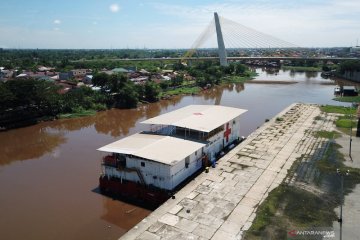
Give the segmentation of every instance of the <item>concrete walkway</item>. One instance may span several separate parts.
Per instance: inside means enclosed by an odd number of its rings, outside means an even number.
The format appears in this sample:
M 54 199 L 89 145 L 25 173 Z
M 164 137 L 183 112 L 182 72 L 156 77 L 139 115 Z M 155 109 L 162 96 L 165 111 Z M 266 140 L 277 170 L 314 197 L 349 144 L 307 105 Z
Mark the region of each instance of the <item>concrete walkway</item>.
M 309 137 L 309 132 L 318 127 L 314 118 L 320 114 L 320 110 L 316 105 L 300 104 L 293 104 L 273 119 L 254 132 L 243 142 L 218 161 L 216 168 L 211 168 L 209 173 L 202 173 L 175 195 L 176 199 L 170 199 L 123 236 L 120 239 L 211 239 L 215 240 L 232 239 L 241 239 L 243 231 L 248 230 L 254 220 L 257 207 L 267 196 L 270 191 L 278 186 L 285 178 L 295 160 L 304 154 L 312 154 L 315 150 L 314 137 Z M 324 128 L 332 131 L 332 125 L 327 121 L 329 125 Z

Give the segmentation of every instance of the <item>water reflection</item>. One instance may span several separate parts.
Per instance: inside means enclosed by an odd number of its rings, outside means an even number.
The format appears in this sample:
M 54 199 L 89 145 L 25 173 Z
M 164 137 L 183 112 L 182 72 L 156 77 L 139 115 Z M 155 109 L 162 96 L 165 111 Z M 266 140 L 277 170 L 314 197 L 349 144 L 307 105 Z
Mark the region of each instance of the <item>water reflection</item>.
M 100 218 L 110 223 L 117 226 L 125 231 L 131 228 L 143 219 L 150 214 L 151 211 L 146 209 L 137 207 L 133 205 L 122 202 L 105 197 L 103 200 L 103 214 Z
M 245 90 L 245 85 L 242 83 L 237 83 L 239 84 L 235 84 L 235 89 L 237 93 L 241 93 L 240 92 Z
M 319 73 L 317 72 L 305 72 L 305 75 L 307 79 L 316 78 L 317 78 Z
M 109 134 L 114 137 L 117 137 L 122 135 L 126 135 L 129 133 L 129 129 L 134 127 L 137 120 L 144 116 L 144 112 L 139 109 L 129 110 L 124 110 L 120 111 L 115 109 L 112 110 L 98 113 L 96 116 L 94 125 L 96 130 L 98 133 Z
M 95 116 L 83 117 L 79 118 L 67 119 L 62 119 L 52 122 L 48 123 L 49 127 L 60 131 L 60 130 L 69 132 L 83 129 L 87 128 L 93 125 L 95 121 L 96 117 L 96 114 Z
M 57 146 L 66 142 L 63 132 L 53 131 L 49 127 L 44 127 L 42 123 L 34 126 L 13 130 L 1 132 L 0 139 L 1 152 L 0 165 L 5 165 L 10 163 L 14 161 L 21 161 L 31 159 L 35 159 L 39 158 L 45 154 L 53 152 Z

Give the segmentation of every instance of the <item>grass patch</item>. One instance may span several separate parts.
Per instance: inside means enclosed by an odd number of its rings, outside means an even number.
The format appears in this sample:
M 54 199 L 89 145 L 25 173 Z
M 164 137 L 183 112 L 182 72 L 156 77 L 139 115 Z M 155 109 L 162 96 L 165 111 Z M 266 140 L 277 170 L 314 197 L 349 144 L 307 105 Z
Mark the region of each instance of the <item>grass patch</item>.
M 175 88 L 177 89 L 167 90 L 165 91 L 160 94 L 160 97 L 164 96 L 168 96 L 184 94 L 198 94 L 200 92 L 201 88 L 196 86 L 195 87 L 191 87 L 183 86 L 184 87 Z
M 255 76 L 259 75 L 256 73 L 251 71 L 247 71 L 244 76 L 227 76 L 222 78 L 221 81 L 223 83 L 243 83 L 247 81 L 252 80 Z
M 347 114 L 355 114 L 356 112 L 356 108 L 346 107 L 341 106 L 325 105 L 320 107 L 321 111 L 328 113 L 332 113 Z
M 338 149 L 343 147 L 333 142 L 329 147 L 322 158 L 318 161 L 316 163 L 317 168 L 322 172 L 320 173 L 333 175 L 333 177 L 340 177 L 336 173 L 337 169 L 344 173 L 348 170 L 350 173 L 346 178 L 344 182 L 344 193 L 346 194 L 350 193 L 355 186 L 360 183 L 360 169 L 356 168 L 348 167 L 344 164 L 345 159 L 342 153 Z
M 287 239 L 287 231 L 293 227 L 329 226 L 331 226 L 332 222 L 337 219 L 335 212 L 328 209 L 332 209 L 331 203 L 320 197 L 301 189 L 294 188 L 283 184 L 270 192 L 268 197 L 260 206 L 257 211 L 257 215 L 251 227 L 245 234 L 245 239 L 251 240 L 256 239 Z
M 285 120 L 281 117 L 277 117 L 276 120 L 278 122 L 284 121 Z
M 341 172 L 350 171 L 350 175 L 345 177 L 344 184 L 344 191 L 345 195 L 351 192 L 356 185 L 360 183 L 360 169 L 346 167 L 343 162 L 345 157 L 338 150 L 341 146 L 331 142 L 320 160 L 315 163 L 315 170 L 319 171 L 319 175 L 326 176 L 327 183 L 334 186 L 328 190 L 323 189 L 325 193 L 320 195 L 296 187 L 283 184 L 271 191 L 266 199 L 259 207 L 255 218 L 252 225 L 249 230 L 245 232 L 244 239 L 250 240 L 271 239 L 288 239 L 287 233 L 290 229 L 319 227 L 332 226 L 333 221 L 337 221 L 337 215 L 334 210 L 340 203 L 339 192 L 340 182 L 340 178 L 336 173 L 336 169 L 340 169 Z M 291 173 L 299 169 L 302 161 L 303 154 L 293 165 L 289 172 Z M 320 186 L 325 186 L 321 183 Z
M 360 96 L 347 96 L 343 97 L 337 97 L 333 99 L 333 100 L 341 102 L 353 102 L 360 103 Z
M 340 133 L 339 133 L 335 131 L 326 131 L 320 130 L 322 131 L 318 131 L 314 132 L 314 136 L 318 138 L 320 138 L 335 139 L 341 136 Z
M 353 128 L 357 126 L 357 122 L 353 119 L 349 119 L 349 118 L 345 116 L 342 116 L 338 118 L 335 123 L 338 128 L 348 128 L 348 129 L 352 127 Z
M 295 71 L 300 72 L 317 72 L 321 71 L 321 68 L 319 67 L 311 67 L 295 66 L 282 66 L 282 69 L 287 70 Z

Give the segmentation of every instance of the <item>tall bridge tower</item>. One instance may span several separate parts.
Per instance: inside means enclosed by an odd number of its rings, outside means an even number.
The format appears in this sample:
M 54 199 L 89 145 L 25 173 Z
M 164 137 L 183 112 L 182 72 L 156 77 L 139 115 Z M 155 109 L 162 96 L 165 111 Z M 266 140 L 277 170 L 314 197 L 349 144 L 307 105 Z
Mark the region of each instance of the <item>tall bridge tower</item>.
M 215 12 L 214 15 L 215 23 L 217 38 L 219 55 L 220 61 L 220 65 L 223 66 L 227 66 L 228 64 L 227 60 L 227 56 L 225 48 L 225 46 L 222 33 L 221 27 L 219 19 L 217 12 Z

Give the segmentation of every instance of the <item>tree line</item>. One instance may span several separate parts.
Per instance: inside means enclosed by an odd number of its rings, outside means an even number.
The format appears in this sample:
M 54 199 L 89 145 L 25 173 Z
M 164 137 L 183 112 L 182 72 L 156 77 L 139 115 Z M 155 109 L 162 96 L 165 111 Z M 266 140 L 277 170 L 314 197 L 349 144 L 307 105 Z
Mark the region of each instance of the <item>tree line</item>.
M 8 128 L 35 123 L 40 119 L 52 119 L 56 118 L 61 114 L 76 113 L 80 113 L 86 110 L 93 110 L 97 111 L 112 108 L 133 108 L 137 106 L 139 102 L 155 102 L 159 100 L 161 92 L 165 92 L 170 88 L 183 86 L 185 80 L 184 75 L 187 74 L 195 78 L 191 83 L 197 86 L 204 87 L 211 85 L 219 84 L 224 76 L 235 75 L 247 75 L 247 67 L 237 63 L 231 63 L 228 67 L 218 66 L 218 63 L 211 61 L 198 62 L 193 66 L 186 66 L 179 63 L 172 64 L 171 68 L 179 73 L 175 77 L 167 81 L 163 81 L 159 84 L 151 81 L 151 74 L 146 84 L 134 84 L 126 75 L 118 74 L 95 73 L 93 79 L 93 85 L 99 87 L 97 91 L 87 86 L 77 87 L 65 93 L 61 93 L 62 87 L 51 81 L 32 79 L 15 79 L 0 83 L 0 128 Z

